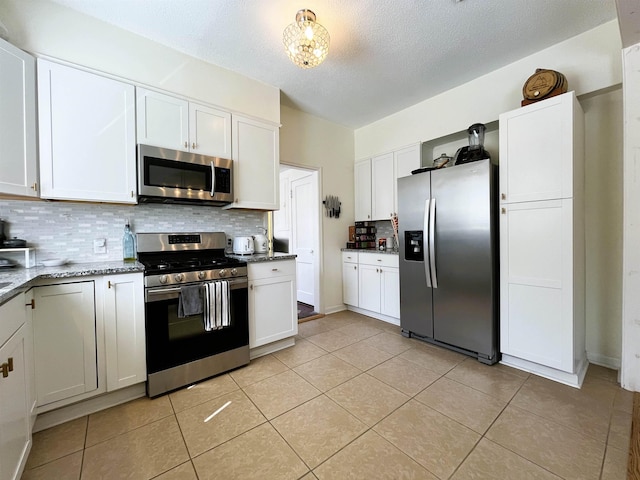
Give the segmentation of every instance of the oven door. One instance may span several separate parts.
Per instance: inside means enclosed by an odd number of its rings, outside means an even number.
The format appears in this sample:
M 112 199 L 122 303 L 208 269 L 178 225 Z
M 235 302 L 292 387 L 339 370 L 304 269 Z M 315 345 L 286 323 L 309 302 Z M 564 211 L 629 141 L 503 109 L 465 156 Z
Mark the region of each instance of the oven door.
M 145 292 L 145 309 L 147 364 L 147 372 L 151 374 L 247 345 L 249 337 L 248 326 L 248 302 L 247 278 L 229 279 L 230 299 L 230 325 L 216 330 L 206 331 L 204 327 L 204 319 L 202 314 L 178 318 L 178 302 L 181 286 L 147 288 Z
M 233 201 L 233 191 L 232 160 L 219 158 L 144 145 L 138 145 L 138 191 L 141 201 L 153 201 L 153 199 L 163 199 L 167 201 L 179 201 L 226 204 Z

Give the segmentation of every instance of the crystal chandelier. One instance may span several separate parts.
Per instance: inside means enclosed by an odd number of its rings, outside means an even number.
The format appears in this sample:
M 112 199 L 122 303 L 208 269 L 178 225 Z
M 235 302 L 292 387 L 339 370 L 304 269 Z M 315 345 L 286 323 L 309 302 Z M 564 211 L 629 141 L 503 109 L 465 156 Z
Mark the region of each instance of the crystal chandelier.
M 287 53 L 290 59 L 298 66 L 306 69 L 315 67 L 322 63 L 328 54 L 330 38 L 328 32 L 323 26 L 316 22 L 316 16 L 311 10 L 303 9 L 297 12 L 296 17 L 296 21 L 285 28 L 283 35 L 283 42 Z

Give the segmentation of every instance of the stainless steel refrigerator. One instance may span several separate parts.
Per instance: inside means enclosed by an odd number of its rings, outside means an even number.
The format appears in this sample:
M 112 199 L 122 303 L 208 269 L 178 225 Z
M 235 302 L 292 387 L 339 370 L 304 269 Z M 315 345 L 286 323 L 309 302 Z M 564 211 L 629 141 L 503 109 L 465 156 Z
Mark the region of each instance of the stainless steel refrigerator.
M 400 259 L 400 321 L 403 335 L 414 337 L 474 356 L 483 363 L 492 364 L 498 361 L 499 304 L 498 297 L 498 230 L 496 220 L 497 199 L 494 189 L 496 182 L 496 168 L 488 159 L 420 173 L 398 179 L 398 210 Z

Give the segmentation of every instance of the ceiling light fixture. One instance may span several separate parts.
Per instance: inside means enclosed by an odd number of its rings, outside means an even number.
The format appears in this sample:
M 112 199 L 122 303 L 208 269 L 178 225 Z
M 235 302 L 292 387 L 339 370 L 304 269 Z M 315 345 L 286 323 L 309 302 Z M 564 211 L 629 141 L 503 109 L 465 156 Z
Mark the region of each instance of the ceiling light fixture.
M 306 69 L 315 67 L 322 63 L 328 54 L 330 38 L 326 29 L 320 24 L 316 22 L 316 15 L 311 10 L 303 9 L 297 12 L 295 22 L 286 27 L 283 34 L 283 42 L 287 53 L 290 59 L 298 66 Z

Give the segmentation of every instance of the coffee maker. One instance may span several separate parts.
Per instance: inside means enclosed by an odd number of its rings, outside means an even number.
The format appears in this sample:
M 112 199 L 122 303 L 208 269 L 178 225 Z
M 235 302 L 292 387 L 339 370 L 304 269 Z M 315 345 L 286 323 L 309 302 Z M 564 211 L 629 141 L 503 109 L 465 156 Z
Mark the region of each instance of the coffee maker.
M 462 164 L 484 159 L 490 159 L 490 155 L 484 148 L 484 135 L 486 128 L 484 124 L 477 123 L 470 126 L 467 130 L 469 145 L 458 149 L 454 156 L 454 165 Z

